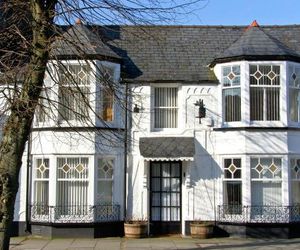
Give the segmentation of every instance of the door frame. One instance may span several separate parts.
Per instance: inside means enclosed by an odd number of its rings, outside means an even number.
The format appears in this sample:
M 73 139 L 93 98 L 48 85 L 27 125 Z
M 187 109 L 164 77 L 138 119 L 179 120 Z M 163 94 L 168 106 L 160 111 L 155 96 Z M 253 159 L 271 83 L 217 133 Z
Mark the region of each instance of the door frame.
M 182 222 L 183 224 L 182 217 L 182 181 L 183 175 L 182 171 L 183 167 L 182 161 L 150 161 L 149 164 L 149 196 L 148 200 L 149 208 L 149 220 L 150 226 L 149 228 L 151 233 L 156 234 L 165 234 L 165 232 L 156 231 L 155 230 L 154 224 L 160 224 L 161 228 L 159 228 L 163 231 L 162 227 L 163 228 L 167 228 L 170 227 L 170 232 L 167 232 L 167 234 L 181 234 L 182 230 Z M 170 163 L 170 165 L 173 163 L 178 163 L 179 165 L 179 192 L 180 202 L 179 207 L 180 211 L 179 216 L 179 221 L 162 221 L 160 216 L 160 221 L 152 221 L 152 175 L 151 177 L 152 171 L 152 164 L 155 163 L 159 163 L 160 165 L 160 172 L 162 168 L 161 165 L 163 163 Z M 178 227 L 178 230 L 176 230 L 172 231 L 172 225 L 177 225 L 174 227 Z M 162 178 L 161 171 L 160 173 L 160 179 Z

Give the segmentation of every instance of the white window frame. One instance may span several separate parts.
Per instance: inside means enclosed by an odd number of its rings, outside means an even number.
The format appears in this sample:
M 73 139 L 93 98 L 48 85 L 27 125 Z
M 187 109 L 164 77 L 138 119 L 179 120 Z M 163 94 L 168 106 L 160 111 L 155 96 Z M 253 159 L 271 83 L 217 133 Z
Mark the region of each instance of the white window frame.
M 84 63 L 71 63 L 63 64 L 63 68 L 65 66 L 67 71 L 69 67 L 77 66 L 82 67 L 88 67 L 90 68 L 88 72 L 85 72 L 87 76 L 88 79 L 87 84 L 81 84 L 79 80 L 74 86 L 73 83 L 69 82 L 62 84 L 59 79 L 58 94 L 58 121 L 62 123 L 67 122 L 65 123 L 82 122 L 88 119 L 90 111 L 90 103 L 91 83 L 90 78 L 92 70 L 90 63 Z M 77 93 L 77 88 L 78 90 L 79 96 L 80 96 L 78 100 L 74 100 L 76 99 L 75 95 L 70 97 L 75 101 L 73 105 L 78 106 L 78 102 L 82 102 L 85 110 L 87 111 L 81 110 L 77 113 L 79 114 L 73 114 L 74 117 L 67 118 L 62 116 L 60 111 L 61 107 L 59 107 L 63 104 L 61 104 L 59 99 L 63 97 L 65 93 L 61 93 L 61 88 L 64 89 L 64 88 L 70 90 L 72 94 L 75 88 L 75 93 Z M 66 113 L 73 113 L 72 106 L 71 108 L 66 106 Z M 60 68 L 58 68 L 58 78 L 61 78 L 60 77 Z M 87 90 L 87 94 L 86 94 L 82 92 L 83 88 Z M 77 116 L 82 116 L 82 118 L 78 118 Z M 84 94 L 85 94 L 84 97 L 80 95 Z M 64 109 L 64 107 L 61 108 Z M 86 112 L 86 114 L 83 113 Z M 71 78 L 70 81 L 72 80 Z
M 97 197 L 98 195 L 99 181 L 104 181 L 111 182 L 111 186 L 112 190 L 111 189 L 112 195 L 111 200 L 111 204 L 107 204 L 103 203 L 105 205 L 113 205 L 115 202 L 115 195 L 114 184 L 116 168 L 116 157 L 114 156 L 99 156 L 97 157 L 96 158 L 95 177 L 96 181 L 95 182 L 95 191 L 94 200 L 95 205 L 102 205 L 101 201 L 99 202 L 98 203 Z M 98 174 L 98 170 L 99 166 L 98 164 L 101 159 L 106 160 L 112 160 L 113 162 L 112 173 L 112 177 L 110 178 L 100 178 Z
M 178 131 L 179 130 L 183 128 L 184 123 L 180 122 L 182 119 L 181 108 L 183 104 L 182 103 L 182 96 L 181 89 L 182 89 L 181 85 L 175 83 L 172 83 L 168 84 L 152 84 L 150 85 L 151 89 L 151 131 L 154 132 L 173 133 L 177 133 Z M 154 106 L 155 98 L 155 88 L 177 88 L 177 126 L 174 128 L 156 128 L 155 125 L 155 104 Z
M 251 126 L 283 126 L 283 125 L 286 121 L 284 113 L 284 109 L 286 108 L 285 101 L 286 103 L 286 95 L 285 97 L 286 91 L 286 81 L 285 77 L 286 73 L 286 63 L 281 61 L 252 61 L 248 63 L 247 62 L 248 68 L 246 78 L 247 80 L 249 104 L 248 108 L 249 110 L 249 117 L 248 115 L 249 122 Z M 278 86 L 279 90 L 279 120 L 251 120 L 250 113 L 250 108 L 251 110 L 250 103 L 250 67 L 251 65 L 272 66 L 279 66 L 280 68 L 280 75 L 279 73 L 280 84 L 278 85 L 271 85 L 268 87 Z M 264 87 L 267 85 L 260 85 Z M 265 115 L 265 108 L 264 110 L 264 117 Z
M 299 127 L 300 125 L 300 83 L 299 86 L 295 86 L 291 79 L 293 73 L 295 73 L 296 69 L 300 69 L 300 64 L 298 63 L 293 63 L 289 62 L 287 65 L 287 75 L 286 79 L 287 83 L 287 88 L 288 104 L 287 102 L 288 108 L 288 120 L 290 124 L 290 125 Z M 297 114 L 298 118 L 297 121 L 291 119 L 291 101 L 290 99 L 291 95 L 291 90 L 298 91 L 298 105 L 296 109 L 297 109 Z M 296 75 L 299 76 L 300 76 L 300 75 Z
M 52 174 L 50 166 L 51 158 L 46 156 L 42 156 L 38 157 L 34 157 L 32 160 L 33 162 L 32 177 L 31 184 L 32 182 L 31 197 L 31 203 L 32 207 L 31 214 L 31 220 L 34 221 L 44 221 L 48 222 L 50 210 L 51 199 L 50 195 L 51 195 L 50 189 L 51 185 L 51 174 Z M 38 203 L 37 200 L 37 189 L 36 191 L 37 187 L 36 183 L 39 182 L 47 182 L 48 186 L 48 191 L 46 199 L 45 198 L 45 203 Z M 42 160 L 43 164 L 45 160 L 48 160 L 48 178 L 38 178 L 37 175 L 38 161 Z
M 240 200 L 241 198 L 241 205 L 240 203 L 241 209 L 243 205 L 244 196 L 243 198 L 243 191 L 244 187 L 242 186 L 244 185 L 243 180 L 244 171 L 243 170 L 243 161 L 242 157 L 238 156 L 234 157 L 230 156 L 228 157 L 224 157 L 222 160 L 223 171 L 222 186 L 222 191 L 223 189 L 222 196 L 222 205 L 231 205 L 229 204 L 225 204 L 225 184 L 228 182 L 234 183 L 232 182 L 240 183 L 241 190 L 241 194 Z M 240 171 L 240 178 L 234 178 L 233 172 L 232 174 L 231 172 L 232 177 L 231 178 L 227 178 L 225 174 L 226 169 L 225 168 L 225 161 L 227 160 L 231 160 L 231 163 L 234 164 L 233 160 L 239 160 L 240 162 L 240 167 L 239 167 L 234 166 L 237 168 L 235 169 Z M 240 213 L 228 213 L 231 215 L 238 215 L 242 214 L 242 210 L 241 211 Z
M 221 83 L 222 89 L 221 93 L 222 107 L 222 120 L 223 124 L 237 124 L 241 122 L 242 120 L 242 111 L 243 113 L 242 104 L 242 88 L 241 84 L 242 80 L 242 69 L 243 69 L 242 65 L 238 64 L 225 64 L 221 66 Z M 226 121 L 225 118 L 226 108 L 224 95 L 224 91 L 229 89 L 239 89 L 240 93 L 240 120 L 232 121 Z M 239 84 L 237 85 L 233 85 L 232 80 L 231 81 L 230 86 L 224 86 L 224 78 L 223 74 L 224 72 L 224 68 L 228 68 L 230 67 L 231 72 L 233 72 L 232 68 L 235 67 L 239 67 L 239 75 L 235 75 L 235 77 L 239 77 L 240 79 Z
M 91 166 L 92 158 L 88 155 L 57 155 L 55 158 L 56 178 L 55 177 L 56 193 L 55 202 L 56 206 L 60 206 L 58 199 L 59 198 L 58 193 L 60 192 L 59 187 L 59 182 L 69 182 L 71 183 L 75 181 L 88 183 L 87 184 L 86 191 L 87 192 L 86 203 L 87 204 L 81 204 L 82 207 L 83 205 L 86 209 L 87 214 L 88 212 L 88 207 L 90 206 L 90 202 L 91 198 L 90 190 L 91 182 L 90 184 Z M 87 173 L 85 177 L 86 178 L 60 178 L 59 176 L 58 159 L 65 159 L 65 162 L 67 162 L 67 159 L 87 159 L 88 163 L 87 164 Z M 59 219 L 71 219 L 76 218 L 76 215 L 68 214 L 62 214 Z M 69 206 L 69 204 L 65 204 L 65 206 Z M 74 206 L 78 204 L 70 204 Z M 81 214 L 77 214 L 81 216 L 83 215 Z
M 116 93 L 118 90 L 114 88 L 112 91 L 112 103 L 113 101 L 112 108 L 112 120 L 107 120 L 103 119 L 103 114 L 104 110 L 103 105 L 104 107 L 104 91 L 110 88 L 105 86 L 105 81 L 103 84 L 101 81 L 100 86 L 100 99 L 99 116 L 102 120 L 103 121 L 107 123 L 113 123 L 115 119 L 116 114 L 115 113 Z M 111 71 L 111 80 L 110 80 L 117 88 L 117 83 L 115 79 L 115 67 L 110 66 L 102 64 L 101 63 L 100 70 L 107 71 L 105 70 Z M 99 71 L 100 77 L 101 80 L 103 78 L 102 74 L 104 73 Z
M 252 183 L 257 182 L 268 183 L 272 182 L 273 183 L 280 183 L 281 187 L 281 200 L 279 205 L 281 205 L 285 202 L 283 202 L 284 198 L 283 185 L 283 173 L 284 169 L 283 167 L 284 161 L 284 157 L 281 155 L 275 155 L 277 156 L 271 155 L 258 155 L 260 156 L 251 155 L 249 160 L 250 176 L 250 186 L 251 184 L 250 190 L 251 204 L 253 207 L 252 192 Z M 272 163 L 274 160 L 275 159 L 280 159 L 281 163 L 280 169 L 281 173 L 281 175 L 279 179 L 278 177 L 274 178 L 274 175 L 272 178 L 268 178 L 262 177 L 254 178 L 252 176 L 252 170 L 255 171 L 254 169 L 258 166 L 258 164 L 254 167 L 251 166 L 251 160 L 254 159 L 259 159 L 258 161 L 259 163 L 262 158 L 266 159 L 272 159 Z M 272 204 L 264 204 L 267 205 L 274 205 Z
M 50 195 L 49 191 L 50 183 L 50 179 L 51 175 L 50 170 L 50 158 L 48 157 L 36 157 L 38 158 L 34 158 L 34 166 L 33 183 L 33 192 L 32 199 L 33 203 L 35 203 L 37 202 L 36 191 L 36 182 L 48 182 L 48 185 L 47 204 L 42 204 L 45 205 L 49 205 L 49 201 Z M 40 177 L 42 178 L 37 177 L 37 169 L 42 165 L 38 166 L 38 161 L 42 160 L 41 161 L 43 162 L 41 163 L 47 165 L 44 163 L 46 159 L 48 162 L 48 168 L 47 166 L 45 170 L 48 170 L 48 178 Z
M 96 114 L 91 114 L 95 116 L 96 126 L 114 126 L 121 125 L 123 120 L 120 118 L 124 116 L 119 114 L 124 110 L 120 107 L 119 102 L 125 98 L 125 94 L 123 93 L 124 89 L 120 84 L 120 66 L 119 64 L 106 61 L 96 61 L 96 68 L 95 91 L 96 95 L 95 97 L 96 101 L 95 104 L 95 108 Z M 112 76 L 112 80 L 117 89 L 114 89 L 114 94 L 113 106 L 112 110 L 113 114 L 112 121 L 101 120 L 103 109 L 102 103 L 103 97 L 103 85 L 101 81 L 102 76 L 100 70 L 106 68 L 112 71 L 113 75 Z
M 293 203 L 293 194 L 294 190 L 293 189 L 293 185 L 294 183 L 298 183 L 299 186 L 300 184 L 300 156 L 293 156 L 289 161 L 290 180 L 291 184 L 290 189 L 291 187 L 290 194 L 290 205 L 300 205 L 300 202 L 296 204 Z M 297 165 L 297 171 L 296 173 L 295 168 Z M 294 174 L 294 178 L 293 176 Z M 300 201 L 300 198 L 299 199 Z

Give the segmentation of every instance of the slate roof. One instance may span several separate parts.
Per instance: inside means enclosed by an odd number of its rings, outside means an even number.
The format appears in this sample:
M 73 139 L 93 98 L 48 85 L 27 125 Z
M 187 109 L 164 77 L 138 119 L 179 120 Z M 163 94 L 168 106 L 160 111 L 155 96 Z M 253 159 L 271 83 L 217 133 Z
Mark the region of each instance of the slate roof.
M 86 57 L 93 58 L 103 57 L 109 60 L 114 59 L 120 60 L 121 59 L 106 43 L 102 42 L 101 37 L 96 30 L 83 24 L 80 22 L 66 30 L 62 35 L 62 38 L 58 38 L 53 44 L 53 47 L 51 52 L 51 56 L 58 58 Z M 83 54 L 85 56 L 79 56 Z
M 141 137 L 139 143 L 139 147 L 141 155 L 146 158 L 176 158 L 193 157 L 195 153 L 194 137 Z
M 293 50 L 287 47 L 287 46 L 277 39 L 268 34 L 258 26 L 249 26 L 246 30 L 235 42 L 216 57 L 210 66 L 213 66 L 217 63 L 233 61 L 242 60 L 281 60 L 300 61 L 300 54 Z
M 188 82 L 199 83 L 211 81 L 217 82 L 213 71 L 209 69 L 208 65 L 219 55 L 229 47 L 244 34 L 247 26 L 112 26 L 107 28 L 106 35 L 108 40 L 106 41 L 117 54 L 123 58 L 123 79 L 140 83 L 146 82 L 179 82 L 183 83 Z M 288 25 L 284 26 L 261 26 L 260 29 L 270 36 L 279 41 L 285 46 L 293 50 L 297 53 L 300 53 L 300 25 Z
M 119 56 L 122 60 L 122 77 L 123 81 L 142 83 L 170 82 L 189 83 L 218 82 L 212 70 L 208 66 L 217 58 L 221 58 L 222 52 L 224 56 L 232 56 L 230 48 L 239 39 L 247 40 L 245 35 L 246 26 L 108 26 L 102 27 L 98 26 L 88 27 L 97 35 L 91 39 L 83 37 L 79 39 L 87 39 L 92 44 L 97 44 L 98 50 L 87 48 L 92 53 L 108 53 L 108 56 Z M 300 25 L 288 25 L 284 26 L 261 26 L 259 32 L 263 32 L 273 42 L 272 51 L 277 47 L 273 47 L 274 43 L 281 49 L 282 53 L 300 54 Z M 85 29 L 83 25 L 80 29 Z

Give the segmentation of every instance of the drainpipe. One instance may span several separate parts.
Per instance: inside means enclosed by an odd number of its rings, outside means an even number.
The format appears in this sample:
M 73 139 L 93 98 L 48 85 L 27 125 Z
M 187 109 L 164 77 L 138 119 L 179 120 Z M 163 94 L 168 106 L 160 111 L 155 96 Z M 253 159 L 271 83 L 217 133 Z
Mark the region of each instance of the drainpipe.
M 31 132 L 30 132 L 28 140 L 27 149 L 27 162 L 26 181 L 26 205 L 25 203 L 26 211 L 25 223 L 26 222 L 25 232 L 31 233 L 30 216 L 30 207 L 29 203 L 30 195 L 30 182 L 31 164 Z
M 123 213 L 124 221 L 126 220 L 127 212 L 127 155 L 128 141 L 127 143 L 128 135 L 128 90 L 128 84 L 126 81 L 125 86 L 125 115 L 124 128 L 125 126 L 124 133 L 124 192 L 123 197 L 124 195 Z

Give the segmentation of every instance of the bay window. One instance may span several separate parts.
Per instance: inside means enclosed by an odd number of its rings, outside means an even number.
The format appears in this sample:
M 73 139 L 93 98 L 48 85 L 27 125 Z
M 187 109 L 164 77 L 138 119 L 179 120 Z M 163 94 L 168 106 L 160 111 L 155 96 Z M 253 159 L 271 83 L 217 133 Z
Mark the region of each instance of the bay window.
M 250 65 L 250 83 L 249 81 L 250 89 L 250 120 L 263 121 L 271 121 L 280 120 L 280 66 L 272 65 Z
M 290 66 L 289 69 L 288 82 L 289 80 L 289 115 L 290 121 L 296 122 L 300 122 L 300 66 Z
M 66 121 L 79 120 L 83 120 L 88 118 L 89 104 L 90 82 L 90 69 L 88 65 L 70 64 L 61 66 L 58 73 L 59 77 L 58 105 L 58 112 L 60 121 L 64 120 Z
M 154 128 L 177 128 L 178 124 L 178 89 L 175 87 L 167 88 L 169 87 L 157 87 L 159 88 L 154 88 Z
M 234 66 L 226 66 L 222 68 L 222 95 L 224 111 L 223 110 L 224 116 L 224 121 L 227 122 L 240 121 L 241 119 L 241 99 L 240 76 L 240 67 L 241 66 L 238 65 Z
M 223 202 L 225 209 L 226 213 L 231 214 L 241 214 L 242 210 L 242 188 L 241 163 L 241 159 L 233 158 L 235 159 L 224 159 L 224 167 L 223 190 Z

